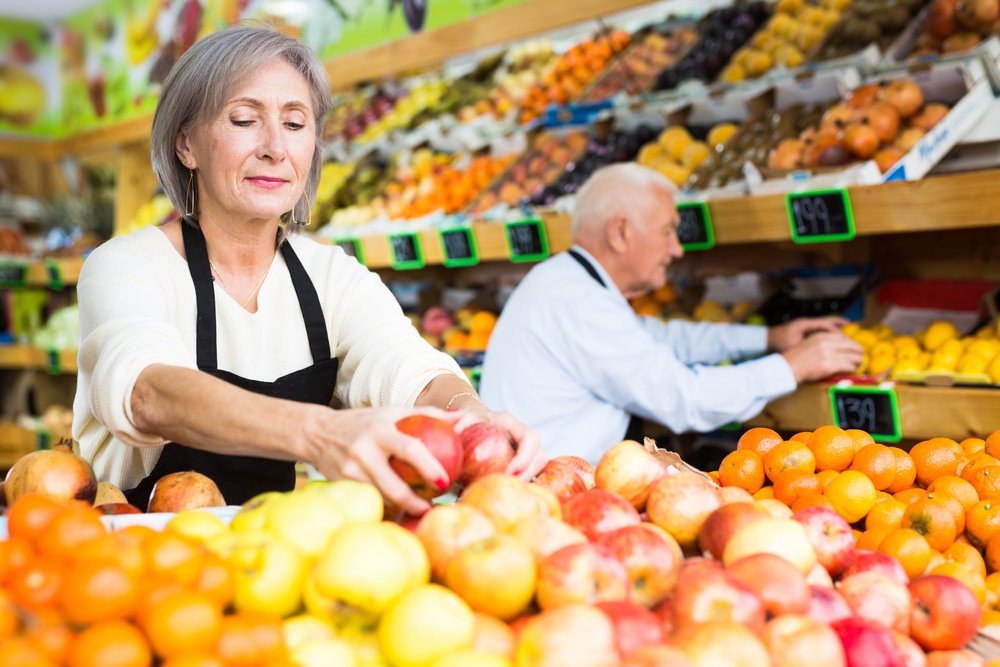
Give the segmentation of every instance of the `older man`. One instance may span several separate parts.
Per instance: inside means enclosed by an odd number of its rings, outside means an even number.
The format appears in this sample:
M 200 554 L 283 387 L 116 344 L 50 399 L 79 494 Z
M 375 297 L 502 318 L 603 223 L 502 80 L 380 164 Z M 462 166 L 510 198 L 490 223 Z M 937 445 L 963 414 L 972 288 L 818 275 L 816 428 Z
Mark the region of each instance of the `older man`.
M 605 450 L 625 437 L 636 437 L 637 417 L 659 422 L 676 432 L 708 430 L 756 416 L 769 401 L 795 390 L 797 384 L 856 369 L 862 359 L 863 349 L 839 331 L 840 319 L 803 319 L 775 327 L 661 321 L 636 315 L 627 301 L 665 285 L 667 265 L 684 254 L 676 234 L 679 218 L 672 196 L 673 185 L 656 172 L 635 164 L 618 164 L 598 170 L 579 191 L 573 223 L 574 247 L 534 267 L 509 298 L 493 334 L 483 367 L 482 398 L 491 409 L 510 412 L 540 434 L 543 447 L 552 456 L 572 453 L 596 463 Z M 775 353 L 731 366 L 714 366 L 720 362 L 756 356 L 770 351 Z

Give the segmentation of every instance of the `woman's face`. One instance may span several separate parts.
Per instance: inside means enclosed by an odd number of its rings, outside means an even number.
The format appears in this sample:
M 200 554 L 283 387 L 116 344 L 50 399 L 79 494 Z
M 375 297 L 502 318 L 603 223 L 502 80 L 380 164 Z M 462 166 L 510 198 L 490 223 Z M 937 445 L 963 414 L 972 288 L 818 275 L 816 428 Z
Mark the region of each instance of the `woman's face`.
M 291 210 L 302 195 L 309 175 L 315 148 L 315 120 L 308 83 L 298 71 L 280 57 L 270 63 L 234 92 L 219 115 L 197 127 L 192 136 L 178 135 L 177 151 L 182 163 L 197 170 L 198 194 L 198 214 L 212 219 L 273 220 Z

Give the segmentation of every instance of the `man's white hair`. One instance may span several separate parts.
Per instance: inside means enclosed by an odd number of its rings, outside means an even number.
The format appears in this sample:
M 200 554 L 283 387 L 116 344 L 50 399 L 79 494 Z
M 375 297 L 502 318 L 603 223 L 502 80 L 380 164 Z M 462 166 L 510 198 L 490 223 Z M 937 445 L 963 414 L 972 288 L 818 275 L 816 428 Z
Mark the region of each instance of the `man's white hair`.
M 633 162 L 609 165 L 596 170 L 579 190 L 577 195 L 572 223 L 572 230 L 574 238 L 582 231 L 602 228 L 618 217 L 625 216 L 640 232 L 645 233 L 644 216 L 651 207 L 660 205 L 656 196 L 666 193 L 672 197 L 677 191 L 676 186 L 659 172 Z

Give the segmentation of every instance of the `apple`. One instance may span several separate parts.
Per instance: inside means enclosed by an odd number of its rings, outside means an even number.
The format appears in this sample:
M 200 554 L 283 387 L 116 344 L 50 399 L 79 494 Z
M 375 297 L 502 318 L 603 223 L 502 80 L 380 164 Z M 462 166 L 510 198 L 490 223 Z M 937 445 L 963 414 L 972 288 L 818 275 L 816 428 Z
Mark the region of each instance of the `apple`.
M 542 610 L 546 610 L 572 603 L 594 604 L 598 601 L 627 599 L 629 590 L 628 576 L 624 567 L 607 548 L 600 545 L 587 543 L 567 546 L 551 554 L 540 563 L 538 572 L 537 601 Z
M 535 497 L 539 512 L 560 520 L 563 518 L 563 511 L 560 501 L 552 491 L 545 487 L 535 484 L 525 484 L 525 488 Z
M 382 496 L 378 489 L 371 484 L 363 483 L 352 480 L 344 479 L 331 482 L 312 482 L 302 490 L 308 492 L 312 491 L 322 493 L 336 504 L 349 522 L 358 523 L 375 523 L 381 521 L 384 515 L 384 505 Z
M 892 636 L 902 656 L 904 667 L 928 667 L 927 656 L 917 643 L 908 636 L 897 632 L 891 632 Z
M 773 616 L 785 614 L 804 614 L 809 610 L 810 592 L 804 576 L 793 564 L 781 557 L 770 553 L 758 553 L 736 561 L 726 568 L 727 573 L 747 586 L 759 596 L 767 613 Z
M 109 503 L 95 506 L 95 508 L 103 515 L 142 514 L 140 509 L 126 502 L 124 503 Z
M 284 621 L 282 625 L 282 633 L 284 640 L 284 645 L 287 650 L 293 651 L 309 643 L 320 640 L 336 637 L 336 632 L 333 626 L 319 618 L 306 614 L 300 614 Z
M 713 621 L 702 624 L 680 639 L 679 646 L 688 656 L 696 667 L 771 667 L 771 662 L 766 648 L 757 635 L 745 626 L 735 623 L 720 621 Z
M 551 459 L 536 477 L 534 483 L 552 491 L 560 501 L 564 502 L 573 496 L 587 490 L 583 481 L 573 468 L 569 464 Z
M 663 601 L 676 585 L 680 571 L 680 562 L 670 544 L 658 535 L 642 526 L 627 526 L 605 534 L 599 538 L 598 542 L 607 548 L 624 566 L 629 579 L 630 589 L 630 600 L 651 609 Z
M 410 532 L 415 534 L 420 522 L 421 518 L 420 516 L 412 515 L 405 512 L 401 512 L 391 521 Z
M 753 590 L 724 571 L 706 569 L 689 574 L 683 572 L 672 599 L 673 627 L 676 635 L 681 636 L 699 624 L 714 621 L 726 621 L 745 625 L 756 633 L 763 630 L 766 615 L 763 603 Z
M 429 665 L 439 658 L 472 645 L 475 623 L 473 612 L 464 601 L 453 592 L 439 585 L 425 583 L 416 586 L 406 592 L 386 610 L 378 624 L 378 641 L 384 661 L 392 665 Z
M 258 495 L 247 501 L 233 518 L 230 524 L 230 529 L 237 533 L 251 533 L 263 530 L 271 505 L 285 495 L 279 492 L 267 492 Z
M 513 476 L 494 473 L 480 478 L 467 487 L 460 498 L 460 502 L 478 509 L 489 518 L 500 532 L 509 532 L 517 521 L 523 517 L 538 513 L 540 509 L 538 500 L 525 483 Z
M 723 554 L 723 562 L 727 567 L 738 560 L 756 553 L 770 553 L 780 556 L 793 564 L 805 575 L 816 562 L 816 556 L 803 525 L 791 519 L 765 519 L 748 524 L 741 529 L 728 541 Z
M 511 535 L 520 540 L 532 550 L 538 563 L 548 555 L 568 545 L 587 543 L 587 538 L 583 533 L 562 521 L 549 516 L 534 514 L 522 518 L 514 526 L 511 531 Z
M 665 542 L 667 543 L 674 555 L 677 562 L 681 564 L 684 560 L 684 553 L 677 541 L 665 530 L 654 524 L 645 521 L 639 525 L 643 528 L 648 530 L 656 535 Z
M 620 656 L 624 658 L 644 646 L 663 643 L 664 639 L 663 630 L 658 618 L 651 611 L 633 602 L 625 600 L 599 602 L 595 606 L 609 617 L 615 628 L 616 645 Z
M 551 460 L 568 465 L 581 479 L 584 483 L 586 491 L 595 487 L 595 470 L 594 466 L 584 459 L 580 457 L 568 455 L 561 455 Z
M 764 519 L 768 519 L 770 515 L 763 509 L 753 503 L 737 503 L 723 506 L 711 513 L 703 523 L 699 536 L 699 544 L 702 552 L 716 558 L 721 559 L 725 548 L 732 536 L 742 528 L 750 523 Z
M 853 616 L 835 622 L 830 626 L 838 636 L 844 649 L 847 667 L 905 667 L 904 659 L 890 631 L 884 627 L 867 620 Z
M 619 663 L 613 623 L 606 614 L 595 608 L 584 604 L 570 604 L 554 609 L 547 610 L 526 621 L 519 638 L 515 654 L 515 664 L 536 667 L 617 667 Z
M 480 422 L 466 427 L 459 435 L 463 451 L 461 472 L 458 478 L 459 484 L 466 486 L 477 479 L 488 474 L 505 472 L 515 453 L 511 443 L 503 432 L 491 424 Z
M 855 548 L 855 539 L 850 525 L 838 514 L 830 508 L 815 506 L 803 509 L 793 514 L 792 518 L 802 524 L 816 554 L 818 563 L 833 577 L 839 576 L 849 565 L 854 556 Z
M 820 587 L 833 588 L 834 584 L 827 570 L 817 562 L 812 568 L 806 576 L 806 583 L 810 586 L 816 586 Z
M 673 614 L 673 602 L 672 597 L 668 597 L 660 604 L 652 609 L 653 612 L 659 620 L 665 637 L 669 638 L 674 635 Z
M 951 650 L 949 651 L 931 651 L 926 656 L 926 667 L 982 667 L 983 663 L 980 659 L 968 651 L 960 650 Z
M 448 567 L 445 578 L 445 585 L 466 601 L 473 610 L 495 616 L 503 620 L 509 620 L 524 611 L 534 597 L 536 582 L 536 565 L 534 555 L 530 548 L 517 539 L 507 534 L 498 534 L 467 546 L 454 557 Z
M 621 663 L 621 667 L 694 667 L 692 663 L 686 654 L 675 648 L 663 645 L 656 645 L 644 647 L 632 653 Z
M 750 504 L 756 502 L 751 494 L 743 489 L 738 487 L 721 487 L 718 491 L 721 506 L 737 503 L 743 503 Z
M 955 650 L 964 647 L 977 633 L 981 622 L 982 610 L 975 595 L 967 586 L 956 579 L 941 575 L 924 575 L 910 583 L 909 590 L 913 599 L 910 633 L 913 639 L 926 650 Z
M 449 422 L 422 415 L 413 415 L 399 420 L 395 425 L 397 430 L 405 434 L 419 439 L 440 463 L 444 469 L 447 479 L 442 481 L 443 488 L 437 484 L 437 480 L 424 480 L 412 465 L 394 457 L 389 458 L 389 464 L 402 480 L 408 484 L 416 495 L 429 500 L 444 494 L 452 484 L 458 480 L 463 464 L 463 453 L 461 441 Z
M 349 642 L 335 637 L 328 637 L 309 641 L 293 649 L 289 649 L 289 659 L 291 663 L 300 667 L 322 667 L 328 665 L 351 664 L 355 661 L 355 650 Z
M 810 603 L 806 616 L 822 623 L 829 624 L 852 615 L 852 611 L 840 593 L 831 588 L 810 586 Z
M 347 518 L 335 502 L 324 494 L 300 492 L 285 493 L 271 505 L 263 527 L 282 541 L 295 547 L 309 558 L 316 558 L 326 547 L 334 533 L 347 524 Z
M 840 582 L 838 591 L 843 597 L 855 616 L 869 620 L 875 623 L 904 634 L 909 634 L 911 614 L 913 603 L 910 593 L 906 586 L 886 575 L 877 572 L 867 571 L 847 577 Z
M 595 487 L 620 495 L 631 503 L 639 512 L 644 509 L 653 484 L 667 474 L 666 467 L 639 443 L 627 439 L 610 448 L 599 461 L 595 471 Z
M 862 572 L 873 571 L 886 575 L 904 585 L 909 584 L 909 578 L 899 561 L 891 556 L 870 550 L 864 549 L 857 549 L 851 562 L 840 577 L 845 578 Z
M 773 498 L 767 498 L 754 501 L 754 504 L 768 512 L 771 517 L 777 519 L 789 519 L 794 515 L 789 507 L 780 501 Z
M 625 526 L 638 525 L 641 521 L 638 512 L 633 505 L 620 496 L 599 488 L 595 488 L 573 496 L 562 505 L 563 521 L 580 530 L 592 541 L 598 539 L 601 535 Z
M 476 612 L 474 614 L 475 623 L 472 648 L 478 652 L 499 655 L 511 660 L 514 654 L 515 642 L 514 632 L 507 624 L 492 616 Z
M 308 560 L 298 549 L 273 537 L 265 536 L 261 540 L 237 546 L 229 562 L 234 571 L 234 604 L 237 609 L 248 612 L 259 612 L 284 616 L 288 616 L 298 610 L 302 602 L 301 593 L 308 571 Z
M 720 507 L 719 495 L 715 486 L 699 474 L 691 472 L 682 472 L 662 478 L 655 483 L 650 493 L 647 503 L 647 510 L 650 520 L 664 529 L 674 537 L 683 548 L 691 548 L 697 545 L 699 533 L 707 516 Z
M 827 625 L 801 615 L 786 614 L 776 617 L 767 624 L 762 638 L 770 653 L 773 667 L 846 667 L 846 659 L 843 647 L 837 634 Z
M 724 570 L 720 561 L 711 558 L 699 557 L 685 558 L 681 563 L 680 574 L 680 579 L 685 579 L 699 573 L 708 572 L 722 572 Z

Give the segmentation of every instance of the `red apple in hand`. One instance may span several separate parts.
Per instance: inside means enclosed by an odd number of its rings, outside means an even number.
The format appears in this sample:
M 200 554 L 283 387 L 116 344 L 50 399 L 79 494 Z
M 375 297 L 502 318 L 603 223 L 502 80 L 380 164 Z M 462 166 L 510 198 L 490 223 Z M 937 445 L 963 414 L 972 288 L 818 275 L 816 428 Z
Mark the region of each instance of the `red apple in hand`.
M 842 580 L 838 590 L 851 609 L 855 616 L 866 619 L 889 629 L 905 634 L 910 633 L 910 618 L 914 600 L 905 586 L 886 575 L 871 571 L 853 575 Z
M 831 588 L 810 586 L 810 604 L 806 615 L 814 620 L 827 624 L 831 624 L 839 620 L 852 616 L 852 611 L 840 593 Z
M 842 574 L 842 580 L 861 572 L 874 571 L 886 575 L 904 585 L 909 584 L 909 578 L 902 566 L 897 559 L 886 554 L 865 549 L 857 549 L 851 563 Z
M 661 463 L 639 443 L 629 440 L 616 444 L 601 457 L 595 472 L 595 482 L 597 487 L 619 495 L 631 502 L 640 513 L 645 507 L 652 485 L 667 474 L 665 466 Z
M 589 490 L 595 487 L 595 468 L 586 460 L 580 457 L 568 455 L 562 455 L 551 460 L 557 462 L 567 465 L 579 475 L 585 486 L 585 490 Z
M 711 621 L 721 621 L 742 624 L 759 634 L 763 629 L 766 615 L 763 603 L 753 590 L 723 571 L 706 568 L 695 569 L 689 576 L 683 569 L 672 600 L 674 632 L 680 637 L 698 625 Z
M 627 599 L 629 588 L 628 576 L 623 565 L 603 546 L 588 543 L 567 546 L 551 554 L 542 561 L 539 567 L 537 593 L 538 604 L 544 611 L 572 603 L 594 604 L 601 601 Z
M 726 569 L 729 574 L 750 588 L 761 598 L 766 612 L 773 616 L 785 614 L 804 614 L 809 609 L 810 593 L 804 576 L 798 568 L 779 556 L 767 553 L 760 553 L 740 559 Z
M 501 430 L 488 423 L 480 422 L 467 427 L 460 435 L 463 452 L 463 462 L 458 482 L 464 486 L 485 475 L 492 473 L 503 473 L 514 456 L 514 450 L 510 442 Z
M 564 521 L 580 530 L 591 540 L 597 540 L 601 535 L 625 526 L 640 524 L 639 512 L 628 501 L 617 495 L 604 490 L 595 488 L 572 497 L 565 502 L 562 508 Z
M 824 567 L 832 577 L 836 577 L 848 567 L 854 556 L 855 548 L 855 539 L 851 527 L 841 516 L 831 509 L 826 507 L 813 506 L 798 511 L 791 517 L 806 528 L 807 535 L 816 553 L 818 563 Z
M 847 667 L 905 667 L 904 659 L 892 635 L 890 630 L 861 618 L 852 617 L 832 623 L 831 627 L 839 637 L 845 653 Z
M 699 545 L 702 551 L 718 559 L 722 558 L 726 546 L 731 538 L 742 528 L 750 523 L 760 520 L 771 518 L 767 511 L 755 503 L 736 503 L 729 505 L 725 505 L 709 514 L 702 526 L 699 536 Z
M 573 496 L 587 490 L 586 486 L 581 478 L 571 466 L 563 462 L 551 460 L 536 477 L 533 483 L 543 486 L 553 492 L 560 501 L 564 502 Z
M 967 586 L 953 578 L 941 575 L 926 575 L 915 580 L 908 586 L 913 599 L 910 633 L 914 640 L 926 650 L 953 650 L 963 648 L 978 632 L 981 622 L 982 610 L 975 595 Z
M 629 578 L 630 586 L 630 601 L 651 608 L 662 602 L 673 589 L 679 577 L 680 565 L 671 546 L 659 535 L 643 526 L 627 526 L 601 536 L 598 543 L 607 547 L 624 566 Z
M 438 480 L 423 480 L 414 468 L 408 463 L 394 457 L 389 458 L 389 463 L 393 470 L 409 485 L 416 495 L 429 500 L 445 493 L 453 482 L 457 481 L 463 465 L 463 454 L 461 441 L 449 422 L 421 415 L 415 415 L 399 420 L 395 426 L 400 432 L 417 438 L 423 442 L 430 452 L 443 466 L 447 479 L 441 481 L 444 488 L 439 487 Z
M 620 656 L 624 658 L 644 646 L 663 643 L 664 639 L 663 630 L 657 616 L 647 609 L 633 602 L 625 600 L 599 602 L 595 606 L 607 615 L 614 625 L 617 648 Z

